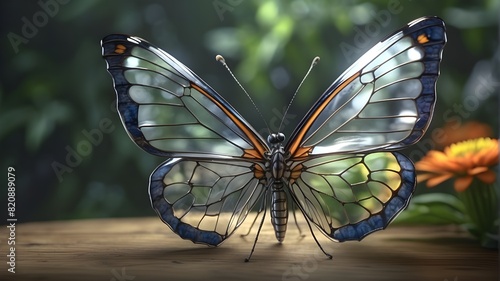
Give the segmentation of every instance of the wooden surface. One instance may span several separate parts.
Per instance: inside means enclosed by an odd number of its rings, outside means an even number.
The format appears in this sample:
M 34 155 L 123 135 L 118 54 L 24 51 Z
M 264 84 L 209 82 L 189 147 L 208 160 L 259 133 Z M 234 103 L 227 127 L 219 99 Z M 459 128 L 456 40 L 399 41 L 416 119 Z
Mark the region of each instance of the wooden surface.
M 16 230 L 16 274 L 7 272 L 5 249 L 7 244 L 5 239 L 9 234 L 3 224 L 0 234 L 2 260 L 1 265 L 0 280 L 108 280 L 112 281 L 167 280 L 367 280 L 393 280 L 478 281 L 499 280 L 498 252 L 481 248 L 464 233 L 454 227 L 409 227 L 391 226 L 386 230 L 372 234 L 361 242 L 335 243 L 325 239 L 320 240 L 326 251 L 334 255 L 333 260 L 328 260 L 319 250 L 307 229 L 305 238 L 300 240 L 295 225 L 290 225 L 285 242 L 280 245 L 276 242 L 270 224 L 267 219 L 253 257 L 249 263 L 243 262 L 251 248 L 254 236 L 243 238 L 238 235 L 248 228 L 243 225 L 238 232 L 217 248 L 212 248 L 181 239 L 157 218 L 135 218 L 26 223 L 18 222 Z

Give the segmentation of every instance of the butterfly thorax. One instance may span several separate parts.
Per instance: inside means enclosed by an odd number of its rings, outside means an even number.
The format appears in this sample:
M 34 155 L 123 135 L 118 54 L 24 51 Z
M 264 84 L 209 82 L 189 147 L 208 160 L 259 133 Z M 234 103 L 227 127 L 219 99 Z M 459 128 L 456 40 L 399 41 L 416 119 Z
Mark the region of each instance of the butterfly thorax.
M 271 147 L 269 154 L 268 162 L 266 164 L 266 168 L 270 175 L 268 188 L 271 187 L 271 221 L 275 231 L 276 238 L 280 243 L 284 240 L 287 227 L 288 213 L 287 196 L 284 189 L 284 184 L 282 180 L 286 170 L 286 156 L 284 148 L 282 144 L 285 138 L 282 133 L 268 135 L 268 141 Z
M 284 134 L 280 133 L 275 134 L 270 134 L 268 137 L 268 142 L 272 150 L 267 154 L 267 158 L 266 169 L 270 176 L 269 180 L 272 182 L 281 182 L 281 180 L 285 174 L 286 166 L 286 161 L 287 159 L 284 148 L 282 144 L 285 138 Z

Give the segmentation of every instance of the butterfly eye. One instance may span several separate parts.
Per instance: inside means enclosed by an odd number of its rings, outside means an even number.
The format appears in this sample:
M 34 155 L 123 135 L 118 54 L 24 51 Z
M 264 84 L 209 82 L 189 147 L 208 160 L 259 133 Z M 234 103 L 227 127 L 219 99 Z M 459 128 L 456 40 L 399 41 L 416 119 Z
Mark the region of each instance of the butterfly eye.
M 275 144 L 282 143 L 285 139 L 285 135 L 282 133 L 276 133 L 278 134 L 273 133 L 268 136 L 267 140 L 269 144 Z
M 285 140 L 285 135 L 282 133 L 278 133 L 276 136 L 277 141 L 281 143 L 282 142 Z
M 267 139 L 267 141 L 269 144 L 273 144 L 277 143 L 277 135 L 273 133 L 269 135 Z

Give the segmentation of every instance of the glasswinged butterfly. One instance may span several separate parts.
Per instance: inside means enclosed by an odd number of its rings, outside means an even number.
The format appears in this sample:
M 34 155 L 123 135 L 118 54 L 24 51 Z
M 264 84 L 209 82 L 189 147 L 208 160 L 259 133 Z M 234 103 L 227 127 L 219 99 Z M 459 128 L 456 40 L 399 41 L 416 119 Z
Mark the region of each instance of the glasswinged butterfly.
M 374 46 L 345 71 L 319 98 L 298 125 L 287 142 L 281 132 L 271 133 L 266 141 L 241 115 L 212 88 L 187 67 L 169 54 L 138 37 L 116 34 L 106 36 L 102 41 L 102 53 L 114 82 L 120 118 L 131 139 L 140 147 L 151 154 L 168 158 L 150 175 L 149 192 L 152 206 L 163 222 L 182 238 L 206 245 L 217 246 L 230 236 L 254 209 L 258 209 L 257 216 L 263 211 L 259 232 L 268 207 L 277 240 L 281 243 L 285 237 L 289 203 L 294 203 L 303 214 L 320 249 L 331 258 L 322 248 L 314 235 L 311 223 L 333 241 L 360 240 L 372 232 L 385 228 L 408 204 L 416 183 L 414 167 L 410 159 L 397 151 L 417 142 L 424 134 L 430 123 L 436 99 L 436 83 L 446 37 L 444 21 L 437 17 L 422 17 L 411 22 Z M 246 261 L 252 256 L 258 236 L 258 232 L 252 250 Z

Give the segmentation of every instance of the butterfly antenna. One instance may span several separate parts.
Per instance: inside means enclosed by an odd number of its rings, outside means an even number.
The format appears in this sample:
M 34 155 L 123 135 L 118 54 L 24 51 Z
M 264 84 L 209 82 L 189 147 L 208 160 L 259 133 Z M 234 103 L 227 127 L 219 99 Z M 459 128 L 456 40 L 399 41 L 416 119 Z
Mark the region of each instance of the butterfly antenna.
M 251 97 L 241 84 L 234 75 L 228 65 L 227 65 L 225 60 L 223 56 L 217 54 L 216 59 L 218 61 L 225 66 L 225 67 L 239 86 L 243 91 L 249 99 L 265 124 L 268 130 L 269 134 L 271 133 L 267 122 L 266 121 L 261 112 Z
M 280 124 L 278 132 L 281 132 L 282 126 L 285 119 L 288 111 L 294 99 L 305 80 L 310 73 L 311 71 L 314 67 L 320 60 L 320 57 L 316 56 L 312 61 L 310 66 L 307 72 L 297 88 L 290 101 L 283 115 L 283 117 Z

